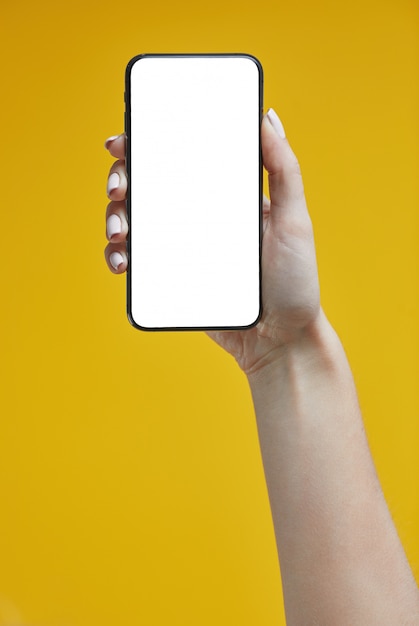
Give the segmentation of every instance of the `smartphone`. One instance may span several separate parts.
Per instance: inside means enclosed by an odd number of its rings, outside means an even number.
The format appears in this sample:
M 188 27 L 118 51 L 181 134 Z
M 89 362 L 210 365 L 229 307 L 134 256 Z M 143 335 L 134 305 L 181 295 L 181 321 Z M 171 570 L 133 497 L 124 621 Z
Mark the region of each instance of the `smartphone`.
M 140 330 L 225 330 L 250 328 L 256 324 L 261 314 L 261 252 L 263 185 L 260 133 L 263 109 L 263 72 L 261 64 L 253 55 L 239 53 L 224 54 L 142 54 L 131 59 L 126 68 L 125 101 L 125 128 L 127 139 L 127 211 L 129 223 L 127 285 L 127 311 L 130 322 Z

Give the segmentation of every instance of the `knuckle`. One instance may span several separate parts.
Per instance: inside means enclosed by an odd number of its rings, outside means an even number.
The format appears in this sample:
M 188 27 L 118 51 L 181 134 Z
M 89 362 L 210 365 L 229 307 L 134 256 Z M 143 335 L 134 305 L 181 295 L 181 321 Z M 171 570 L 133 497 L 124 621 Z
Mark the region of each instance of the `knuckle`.
M 313 238 L 313 227 L 311 219 L 308 213 L 304 213 L 306 214 L 287 216 L 280 219 L 280 232 L 294 238 L 306 241 L 311 241 Z
M 126 213 L 126 204 L 124 200 L 112 200 L 107 204 L 106 211 L 106 216 L 107 218 L 110 214 L 115 213 L 121 216 L 121 212 L 125 217 Z
M 111 173 L 117 172 L 120 173 L 122 172 L 125 173 L 125 161 L 122 159 L 117 159 L 119 160 L 115 161 L 111 167 L 110 172 Z
M 112 200 L 107 204 L 106 211 L 106 217 L 107 217 L 114 212 L 115 212 L 115 206 L 116 202 Z
M 292 153 L 289 158 L 289 160 L 287 164 L 287 169 L 288 173 L 292 176 L 295 176 L 302 179 L 302 173 L 300 164 L 296 156 Z

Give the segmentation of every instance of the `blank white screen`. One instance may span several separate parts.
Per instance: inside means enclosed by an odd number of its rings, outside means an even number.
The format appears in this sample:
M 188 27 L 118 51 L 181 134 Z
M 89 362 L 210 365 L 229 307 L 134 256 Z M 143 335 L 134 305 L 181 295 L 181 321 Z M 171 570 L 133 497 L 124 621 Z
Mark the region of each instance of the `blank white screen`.
M 130 155 L 131 173 L 129 181 L 131 198 L 131 247 L 130 258 L 131 316 L 135 323 L 146 328 L 221 328 L 248 326 L 258 318 L 260 298 L 259 256 L 260 236 L 260 135 L 259 68 L 250 57 L 175 57 L 144 56 L 132 65 L 130 93 L 131 123 Z

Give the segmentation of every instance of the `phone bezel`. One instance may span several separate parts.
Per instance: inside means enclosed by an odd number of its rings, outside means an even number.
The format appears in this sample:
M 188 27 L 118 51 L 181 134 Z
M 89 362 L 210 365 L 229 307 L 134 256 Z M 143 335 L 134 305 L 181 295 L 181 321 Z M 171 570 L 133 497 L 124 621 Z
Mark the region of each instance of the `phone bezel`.
M 126 204 L 128 224 L 131 224 L 131 187 L 130 183 L 131 177 L 131 72 L 134 65 L 142 59 L 150 57 L 243 57 L 251 59 L 257 66 L 259 79 L 258 83 L 259 93 L 259 132 L 258 136 L 259 154 L 259 310 L 256 319 L 248 325 L 244 326 L 193 326 L 145 327 L 136 322 L 132 313 L 132 281 L 130 268 L 131 236 L 131 229 L 128 230 L 127 245 L 127 254 L 128 258 L 127 275 L 126 302 L 127 316 L 131 325 L 137 329 L 148 332 L 165 331 L 197 331 L 220 330 L 244 330 L 252 328 L 257 325 L 262 315 L 262 247 L 263 225 L 263 166 L 261 142 L 261 126 L 263 115 L 263 69 L 261 63 L 255 56 L 245 53 L 144 53 L 135 56 L 128 62 L 125 74 L 125 91 L 124 96 L 125 106 L 124 121 L 126 140 L 126 169 L 128 183 L 127 187 Z

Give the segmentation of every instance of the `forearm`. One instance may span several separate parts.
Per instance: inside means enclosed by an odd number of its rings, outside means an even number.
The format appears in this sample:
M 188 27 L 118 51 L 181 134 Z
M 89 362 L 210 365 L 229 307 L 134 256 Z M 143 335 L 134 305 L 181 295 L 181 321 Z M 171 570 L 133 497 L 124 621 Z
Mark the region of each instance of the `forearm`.
M 382 493 L 371 458 L 363 426 L 352 376 L 341 343 L 323 315 L 301 339 L 285 347 L 275 362 L 248 374 L 255 407 L 261 448 L 279 555 L 288 626 L 308 626 L 312 624 L 350 626 L 419 624 L 419 602 L 417 589 Z

